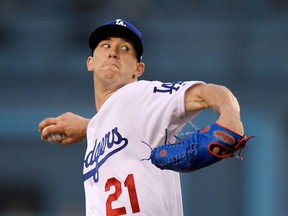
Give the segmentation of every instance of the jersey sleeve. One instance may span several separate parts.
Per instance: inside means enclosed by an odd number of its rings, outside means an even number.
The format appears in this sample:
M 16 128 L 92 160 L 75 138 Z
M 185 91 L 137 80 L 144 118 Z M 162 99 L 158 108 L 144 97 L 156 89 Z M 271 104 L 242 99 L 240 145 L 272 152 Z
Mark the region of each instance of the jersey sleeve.
M 185 113 L 185 103 L 184 98 L 186 90 L 193 85 L 203 83 L 199 81 L 191 81 L 183 82 L 185 81 L 170 83 L 164 83 L 156 81 L 151 82 L 145 81 L 140 81 L 134 86 L 132 94 L 131 101 L 133 109 L 132 113 L 135 126 L 140 134 L 143 136 L 143 141 L 148 143 L 153 148 L 165 143 L 166 128 L 168 132 L 168 138 L 170 138 L 177 134 L 183 127 L 186 123 L 198 115 L 199 112 Z

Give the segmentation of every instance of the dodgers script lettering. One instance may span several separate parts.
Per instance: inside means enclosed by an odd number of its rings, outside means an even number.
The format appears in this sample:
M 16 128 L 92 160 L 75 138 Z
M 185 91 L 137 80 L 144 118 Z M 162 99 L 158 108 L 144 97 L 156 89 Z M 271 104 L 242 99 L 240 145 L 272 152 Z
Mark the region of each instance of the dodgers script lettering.
M 84 182 L 92 176 L 94 181 L 96 184 L 99 180 L 99 170 L 100 168 L 107 160 L 109 158 L 115 154 L 120 151 L 128 145 L 128 139 L 123 137 L 122 136 L 119 131 L 117 127 L 116 127 L 107 133 L 105 135 L 98 143 L 97 138 L 94 143 L 94 147 L 87 155 L 84 161 L 84 164 L 85 168 L 94 167 L 86 173 L 83 174 L 83 176 Z

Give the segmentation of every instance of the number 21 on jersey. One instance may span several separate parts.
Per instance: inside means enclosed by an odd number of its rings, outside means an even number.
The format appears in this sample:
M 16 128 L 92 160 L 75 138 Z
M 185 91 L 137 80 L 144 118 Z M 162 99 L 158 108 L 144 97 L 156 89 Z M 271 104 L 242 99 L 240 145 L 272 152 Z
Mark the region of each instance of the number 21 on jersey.
M 120 196 L 121 196 L 122 192 L 122 186 L 126 187 L 128 192 L 130 204 L 131 205 L 132 213 L 136 213 L 140 212 L 140 209 L 136 190 L 134 178 L 133 174 L 129 174 L 126 178 L 124 182 L 124 183 L 115 178 L 115 177 L 108 179 L 105 185 L 105 192 L 110 191 L 111 187 L 115 187 L 115 192 L 109 195 L 106 201 L 106 212 L 107 216 L 114 216 L 123 215 L 127 214 L 125 206 L 121 207 L 112 209 L 112 202 L 117 201 Z

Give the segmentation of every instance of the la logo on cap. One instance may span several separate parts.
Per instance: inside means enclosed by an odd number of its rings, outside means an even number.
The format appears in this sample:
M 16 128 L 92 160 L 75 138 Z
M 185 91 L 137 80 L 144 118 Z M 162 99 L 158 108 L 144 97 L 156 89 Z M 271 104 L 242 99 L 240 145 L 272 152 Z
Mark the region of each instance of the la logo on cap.
M 116 22 L 117 25 L 120 25 L 126 27 L 126 23 L 125 25 L 124 23 L 121 19 L 117 19 Z

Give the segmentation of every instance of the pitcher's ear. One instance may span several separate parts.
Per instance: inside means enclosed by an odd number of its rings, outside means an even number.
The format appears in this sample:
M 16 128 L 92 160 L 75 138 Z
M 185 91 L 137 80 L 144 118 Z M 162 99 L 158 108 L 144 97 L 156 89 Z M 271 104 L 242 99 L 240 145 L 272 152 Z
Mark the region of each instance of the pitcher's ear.
M 87 66 L 87 70 L 90 72 L 93 72 L 94 70 L 93 61 L 93 57 L 91 56 L 89 56 L 87 60 L 87 64 L 86 62 Z
M 136 69 L 134 74 L 136 77 L 140 77 L 144 72 L 145 68 L 145 64 L 142 62 L 138 62 L 140 63 L 137 63 Z

